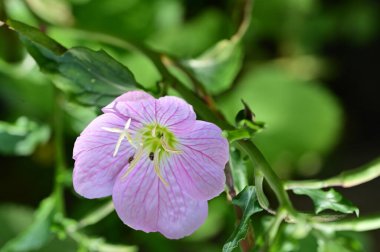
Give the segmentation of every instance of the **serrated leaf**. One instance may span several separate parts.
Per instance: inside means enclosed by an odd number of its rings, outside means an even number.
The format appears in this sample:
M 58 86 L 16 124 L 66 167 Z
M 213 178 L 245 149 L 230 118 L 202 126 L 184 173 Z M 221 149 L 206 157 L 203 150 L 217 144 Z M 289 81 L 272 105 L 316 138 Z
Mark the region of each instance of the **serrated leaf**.
M 20 117 L 13 123 L 4 122 L 0 121 L 0 153 L 11 155 L 19 155 L 23 156 L 32 154 L 35 149 L 39 144 L 46 143 L 50 136 L 50 130 L 48 126 L 44 125 L 40 125 L 33 121 L 32 121 L 25 117 Z
M 37 29 L 16 21 L 8 21 L 7 24 L 19 33 L 28 51 L 33 57 L 44 72 L 58 74 L 70 81 L 66 82 L 59 81 L 58 87 L 70 94 L 79 102 L 85 105 L 97 106 L 100 107 L 107 104 L 116 97 L 129 90 L 135 89 L 139 86 L 135 80 L 133 74 L 125 66 L 118 62 L 104 51 L 94 51 L 90 49 L 77 47 L 77 48 L 66 49 L 58 43 L 41 32 Z
M 328 209 L 343 213 L 355 213 L 358 217 L 359 213 L 359 209 L 355 206 L 350 201 L 346 199 L 339 193 L 333 189 L 326 191 L 321 190 L 317 189 L 305 189 L 300 188 L 292 190 L 296 194 L 309 196 L 312 200 L 314 204 L 316 214 Z
M 258 212 L 263 211 L 259 204 L 256 196 L 256 192 L 254 186 L 247 186 L 244 190 L 237 195 L 232 201 L 233 204 L 240 207 L 243 211 L 243 215 L 238 226 L 235 229 L 232 234 L 223 247 L 223 252 L 229 252 L 238 246 L 240 241 L 246 237 L 249 228 L 250 222 L 250 217 L 254 214 Z
M 6 243 L 4 247 L 1 250 L 1 252 L 11 252 L 26 251 L 37 250 L 40 248 L 52 237 L 50 229 L 54 216 L 56 212 L 55 201 L 55 197 L 49 197 L 42 201 L 39 207 L 35 213 L 35 218 L 33 222 L 25 231 L 21 233 L 16 237 Z
M 213 94 L 217 94 L 229 88 L 232 84 L 242 65 L 243 54 L 240 46 L 236 41 L 228 40 L 223 40 L 195 59 L 190 59 L 182 62 L 183 65 L 194 73 L 201 83 L 203 83 L 206 89 Z

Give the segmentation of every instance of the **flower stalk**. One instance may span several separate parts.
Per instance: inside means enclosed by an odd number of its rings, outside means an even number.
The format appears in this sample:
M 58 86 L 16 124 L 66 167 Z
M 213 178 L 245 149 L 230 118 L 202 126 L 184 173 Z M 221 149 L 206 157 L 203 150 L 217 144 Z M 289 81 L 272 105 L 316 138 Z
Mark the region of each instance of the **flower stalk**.
M 318 189 L 337 186 L 347 188 L 359 185 L 365 183 L 374 179 L 380 176 L 380 158 L 379 158 L 359 168 L 348 171 L 345 171 L 336 176 L 323 180 L 315 180 L 293 181 L 288 181 L 284 183 L 286 189 L 290 190 L 298 188 L 311 189 Z

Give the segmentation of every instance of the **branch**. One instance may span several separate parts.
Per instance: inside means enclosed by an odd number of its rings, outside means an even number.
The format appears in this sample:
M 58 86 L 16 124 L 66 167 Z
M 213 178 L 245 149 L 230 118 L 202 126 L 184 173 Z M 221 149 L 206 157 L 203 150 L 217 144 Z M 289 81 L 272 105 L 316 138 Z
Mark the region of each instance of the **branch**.
M 289 181 L 285 182 L 285 189 L 290 190 L 297 188 L 317 189 L 337 186 L 346 188 L 351 187 L 368 182 L 380 176 L 380 158 L 377 159 L 367 164 L 355 169 L 349 171 L 345 171 L 334 177 L 323 180 L 315 180 L 293 181 Z
M 327 231 L 353 231 L 360 232 L 373 230 L 378 229 L 380 228 L 380 213 L 375 214 L 364 217 L 361 217 L 353 219 L 343 220 L 338 221 L 334 222 L 322 223 L 317 223 L 313 224 L 313 227 L 319 229 Z

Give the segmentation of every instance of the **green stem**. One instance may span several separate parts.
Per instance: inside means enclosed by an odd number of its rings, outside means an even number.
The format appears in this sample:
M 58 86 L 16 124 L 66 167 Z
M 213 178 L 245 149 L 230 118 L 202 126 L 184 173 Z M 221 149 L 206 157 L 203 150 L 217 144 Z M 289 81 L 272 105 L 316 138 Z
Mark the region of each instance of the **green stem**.
M 266 210 L 268 211 L 269 209 L 269 202 L 266 196 L 265 195 L 263 188 L 264 177 L 262 173 L 257 169 L 254 169 L 254 175 L 255 185 L 258 201 L 261 207 Z
M 271 223 L 271 228 L 269 229 L 268 238 L 268 245 L 272 243 L 275 239 L 278 233 L 278 229 L 279 229 L 281 224 L 286 217 L 287 213 L 287 212 L 281 209 L 279 211 L 273 220 L 272 225 Z
M 373 230 L 378 229 L 380 228 L 380 213 L 379 213 L 368 216 L 352 219 L 336 221 L 336 222 L 319 223 L 315 223 L 313 226 L 318 229 L 329 231 L 353 231 L 360 232 Z
M 114 206 L 112 201 L 109 201 L 94 211 L 89 214 L 79 221 L 76 227 L 76 229 L 80 229 L 90 225 L 92 225 L 98 222 L 107 216 L 114 211 Z
M 349 171 L 345 171 L 334 177 L 323 180 L 316 180 L 294 181 L 287 181 L 285 184 L 285 188 L 288 190 L 298 188 L 317 189 L 336 186 L 346 187 L 351 187 L 367 182 L 376 178 L 380 176 L 380 157 L 370 163 Z
M 55 195 L 57 204 L 57 209 L 59 213 L 64 213 L 64 193 L 63 188 L 62 177 L 64 174 L 66 165 L 64 160 L 65 154 L 63 149 L 64 145 L 63 135 L 64 133 L 63 122 L 63 118 L 62 101 L 63 97 L 60 92 L 57 88 L 54 89 L 55 93 L 54 114 L 54 133 L 55 155 L 55 174 L 54 189 L 53 194 Z
M 285 190 L 282 182 L 272 169 L 259 149 L 250 141 L 245 141 L 241 140 L 237 142 L 240 147 L 245 151 L 253 163 L 256 168 L 263 174 L 269 185 L 272 189 L 276 195 L 282 208 L 287 211 L 289 215 L 293 216 L 298 215 L 294 209 L 287 193 Z

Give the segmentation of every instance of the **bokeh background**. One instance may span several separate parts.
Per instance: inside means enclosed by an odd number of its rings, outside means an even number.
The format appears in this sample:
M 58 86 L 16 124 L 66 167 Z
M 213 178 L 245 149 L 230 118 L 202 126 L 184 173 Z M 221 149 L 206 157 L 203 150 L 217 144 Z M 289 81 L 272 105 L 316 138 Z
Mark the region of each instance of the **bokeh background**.
M 216 88 L 210 87 L 220 108 L 231 122 L 242 107 L 241 98 L 251 106 L 258 120 L 266 123 L 266 129 L 254 137 L 255 141 L 279 175 L 285 179 L 325 178 L 368 162 L 380 155 L 379 119 L 380 115 L 379 78 L 380 39 L 379 4 L 378 0 L 347 0 L 343 1 L 311 0 L 258 0 L 254 2 L 251 24 L 234 58 L 242 68 L 235 71 L 236 79 Z M 155 49 L 170 53 L 182 59 L 194 59 L 221 40 L 231 37 L 241 19 L 241 5 L 239 1 L 163 0 L 150 1 L 126 0 L 0 0 L 0 20 L 11 18 L 38 27 L 67 47 L 84 46 L 94 49 L 104 49 L 131 69 L 139 83 L 153 88 L 161 78 L 150 62 L 140 54 L 101 44 L 83 34 L 80 30 L 109 34 L 119 38 L 145 43 Z M 26 52 L 15 33 L 0 27 L 0 247 L 30 224 L 33 217 L 33 210 L 52 192 L 54 173 L 54 152 L 52 136 L 54 93 L 52 78 L 41 73 L 33 60 Z M 114 213 L 87 230 L 88 235 L 105 237 L 109 242 L 136 245 L 143 251 L 219 251 L 234 228 L 234 213 L 224 194 L 210 202 L 210 215 L 205 225 L 192 236 L 178 241 L 167 240 L 159 234 L 147 234 L 132 230 L 122 224 Z M 83 107 L 66 100 L 63 105 L 65 113 L 65 140 L 66 158 L 69 169 L 74 165 L 71 159 L 72 147 L 76 137 L 85 126 L 99 111 L 93 108 Z M 362 215 L 380 211 L 380 181 L 378 179 L 356 188 L 339 190 L 359 207 Z M 102 204 L 104 200 L 81 200 L 70 188 L 65 193 L 68 215 L 73 218 L 80 218 L 91 209 Z M 363 251 L 380 251 L 380 231 L 362 234 L 351 234 L 364 245 Z M 53 238 L 41 251 L 74 251 L 77 245 L 73 241 Z M 311 210 L 311 201 L 301 197 L 293 197 L 299 209 Z M 315 251 L 315 241 L 305 241 L 300 251 Z

